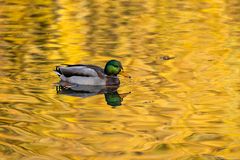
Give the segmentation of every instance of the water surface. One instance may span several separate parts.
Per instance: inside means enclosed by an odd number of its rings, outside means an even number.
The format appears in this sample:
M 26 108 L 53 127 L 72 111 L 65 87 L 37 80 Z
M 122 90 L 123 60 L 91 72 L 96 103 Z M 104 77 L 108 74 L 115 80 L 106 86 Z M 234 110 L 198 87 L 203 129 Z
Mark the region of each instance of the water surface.
M 0 82 L 1 86 L 0 99 L 0 154 L 1 160 L 43 160 L 121 159 L 138 159 L 199 160 L 240 160 L 240 124 L 240 99 L 239 95 L 240 87 L 240 2 L 236 0 L 225 1 L 221 0 L 203 1 L 127 0 L 109 1 L 105 0 L 39 0 L 35 1 L 25 0 L 1 0 L 0 11 Z M 121 61 L 126 72 L 131 75 L 131 79 L 121 77 L 121 86 L 117 89 L 118 94 L 130 93 L 121 100 L 121 106 L 113 107 L 107 103 L 104 94 L 83 98 L 57 93 L 55 84 L 60 80 L 52 71 L 56 65 L 65 64 L 83 63 L 104 66 L 108 59 L 117 59 Z M 166 56 L 175 58 L 167 60 Z

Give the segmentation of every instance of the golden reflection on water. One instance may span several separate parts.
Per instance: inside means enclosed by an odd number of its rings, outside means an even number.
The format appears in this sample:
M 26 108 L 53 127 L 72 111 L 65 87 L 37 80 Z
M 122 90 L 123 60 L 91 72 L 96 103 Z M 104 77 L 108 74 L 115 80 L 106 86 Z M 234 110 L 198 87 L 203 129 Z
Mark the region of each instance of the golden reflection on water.
M 1 61 L 0 74 L 1 91 L 0 96 L 0 154 L 1 160 L 15 160 L 56 159 L 60 160 L 97 159 L 145 159 L 202 160 L 239 159 L 240 155 L 239 98 L 240 38 L 240 3 L 236 0 L 187 1 L 129 0 L 112 1 L 102 0 L 84 0 L 80 1 L 66 0 L 40 0 L 34 1 L 2 0 L 0 8 L 0 57 Z M 57 94 L 55 88 L 58 78 L 52 71 L 56 65 L 67 63 L 85 63 L 103 66 L 108 59 L 117 59 L 121 61 L 126 71 L 131 75 L 132 79 L 121 78 L 121 86 L 118 91 L 122 93 L 132 92 L 122 101 L 122 105 L 114 109 L 107 105 L 103 95 L 98 95 L 86 98 L 82 98 Z M 168 60 L 162 60 L 165 55 L 176 58 Z

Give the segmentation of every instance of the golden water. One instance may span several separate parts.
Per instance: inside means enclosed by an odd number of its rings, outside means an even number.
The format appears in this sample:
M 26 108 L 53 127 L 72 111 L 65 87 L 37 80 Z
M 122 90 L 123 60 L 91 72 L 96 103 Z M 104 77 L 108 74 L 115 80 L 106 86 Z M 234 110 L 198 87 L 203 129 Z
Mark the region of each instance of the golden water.
M 240 25 L 240 0 L 211 0 L 187 1 L 177 0 L 173 1 L 165 0 L 54 0 L 0 0 L 0 82 L 1 86 L 0 99 L 0 160 L 80 160 L 84 159 L 109 160 L 115 159 L 124 160 L 219 160 L 225 159 L 234 160 L 240 160 Z M 131 79 L 121 77 L 121 87 L 117 90 L 119 94 L 132 92 L 123 98 L 122 105 L 114 108 L 106 103 L 104 95 L 99 95 L 83 98 L 60 94 L 56 93 L 55 86 L 59 79 L 52 71 L 56 65 L 62 64 L 85 63 L 103 66 L 108 59 L 117 59 L 122 62 L 126 72 L 131 75 Z M 165 61 L 164 56 L 176 57 Z

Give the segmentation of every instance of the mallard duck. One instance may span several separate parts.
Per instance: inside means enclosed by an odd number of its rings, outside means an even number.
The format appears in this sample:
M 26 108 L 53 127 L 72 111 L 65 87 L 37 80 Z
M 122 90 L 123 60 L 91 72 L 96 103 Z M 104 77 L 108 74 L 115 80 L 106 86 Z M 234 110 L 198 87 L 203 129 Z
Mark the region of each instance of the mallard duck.
M 104 69 L 98 66 L 92 65 L 86 65 L 80 64 L 61 66 L 57 66 L 55 71 L 62 81 L 67 82 L 71 84 L 85 85 L 104 86 L 112 86 L 121 84 L 117 76 L 123 69 L 121 62 L 120 62 L 116 60 L 111 60 L 106 63 L 106 64 Z

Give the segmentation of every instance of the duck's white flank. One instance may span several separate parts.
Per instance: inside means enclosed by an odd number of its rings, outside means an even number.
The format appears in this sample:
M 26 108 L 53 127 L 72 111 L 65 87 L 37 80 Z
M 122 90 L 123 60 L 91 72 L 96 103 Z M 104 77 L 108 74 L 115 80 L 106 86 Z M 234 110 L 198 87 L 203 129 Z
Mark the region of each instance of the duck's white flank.
M 98 77 L 88 77 L 76 76 L 66 77 L 63 75 L 60 76 L 61 80 L 71 83 L 73 83 L 81 85 L 106 85 L 106 78 L 101 79 Z

